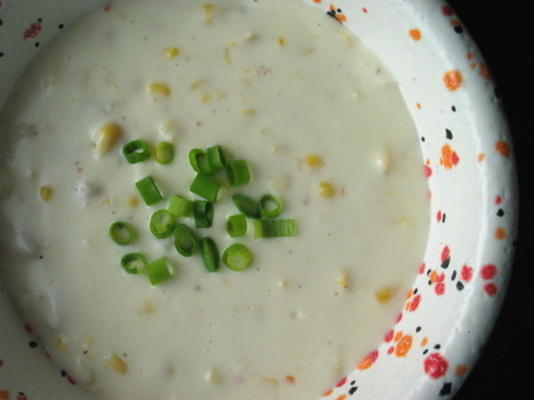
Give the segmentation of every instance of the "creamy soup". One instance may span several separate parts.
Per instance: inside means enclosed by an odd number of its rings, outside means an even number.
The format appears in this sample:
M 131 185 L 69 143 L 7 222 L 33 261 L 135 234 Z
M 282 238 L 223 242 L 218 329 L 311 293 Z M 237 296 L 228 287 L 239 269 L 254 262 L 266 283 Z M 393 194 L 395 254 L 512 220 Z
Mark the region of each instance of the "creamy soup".
M 429 220 L 428 195 L 416 129 L 393 77 L 375 56 L 336 19 L 298 0 L 215 0 L 209 4 L 194 0 L 116 1 L 64 30 L 35 60 L 21 78 L 0 116 L 2 137 L 0 206 L 2 229 L 0 273 L 23 319 L 31 323 L 54 362 L 99 399 L 207 400 L 285 400 L 314 399 L 352 370 L 361 358 L 376 347 L 394 321 L 423 254 Z M 148 227 L 153 212 L 166 208 L 173 194 L 192 201 L 201 199 L 189 189 L 196 174 L 189 160 L 190 151 L 220 145 L 228 160 L 245 160 L 250 170 L 250 183 L 234 188 L 223 170 L 209 178 L 220 183 L 211 227 L 197 228 L 192 217 L 176 218 L 201 238 L 212 237 L 220 255 L 232 243 L 242 243 L 254 254 L 250 267 L 237 272 L 220 263 L 218 271 L 208 271 L 199 252 L 185 258 L 175 250 L 172 239 L 156 239 Z M 237 193 L 257 199 L 267 193 L 283 200 L 284 208 L 278 219 L 293 221 L 297 229 L 287 237 L 255 238 L 253 220 L 249 218 L 246 236 L 231 238 L 227 232 L 226 218 L 239 213 L 231 197 Z M 121 258 L 127 253 L 142 253 L 149 262 L 163 258 L 173 271 L 171 278 L 153 285 L 145 274 L 128 274 L 121 266 Z M 131 165 L 123 155 L 123 146 L 133 140 L 144 140 L 152 149 L 163 140 L 174 146 L 175 158 L 168 164 L 158 164 L 153 149 L 149 158 Z M 126 222 L 135 229 L 136 239 L 124 246 L 117 245 L 107 230 L 116 221 Z M 164 198 L 148 206 L 134 183 L 150 175 Z

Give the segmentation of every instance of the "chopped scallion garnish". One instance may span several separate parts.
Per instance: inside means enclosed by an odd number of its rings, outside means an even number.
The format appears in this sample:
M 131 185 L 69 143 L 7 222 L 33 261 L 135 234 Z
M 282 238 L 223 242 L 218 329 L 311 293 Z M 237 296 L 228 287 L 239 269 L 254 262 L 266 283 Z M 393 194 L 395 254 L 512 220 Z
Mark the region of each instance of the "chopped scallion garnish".
M 145 269 L 147 274 L 150 281 L 153 286 L 158 285 L 170 279 L 173 275 L 173 271 L 170 265 L 168 265 L 167 260 L 163 257 L 153 262 L 148 264 Z
M 226 166 L 226 162 L 224 154 L 221 146 L 217 145 L 211 147 L 207 149 L 207 154 L 208 160 L 211 168 L 212 174 L 222 169 Z
M 144 200 L 147 205 L 151 205 L 163 199 L 163 197 L 160 192 L 151 176 L 148 176 L 136 182 L 135 185 L 140 193 Z
M 227 171 L 228 179 L 230 183 L 233 187 L 244 185 L 249 183 L 251 178 L 250 173 L 247 162 L 244 160 L 233 160 L 228 163 L 227 167 Z
M 175 154 L 174 146 L 168 142 L 162 141 L 157 144 L 155 149 L 155 153 L 156 161 L 161 164 L 169 164 L 173 161 Z
M 294 219 L 276 220 L 271 220 L 261 219 L 253 222 L 254 230 L 254 238 L 261 238 L 284 237 L 290 237 L 296 235 L 296 222 Z
M 127 273 L 132 274 L 138 274 L 143 272 L 145 268 L 148 263 L 146 258 L 143 254 L 139 253 L 129 253 L 122 257 L 121 262 L 122 267 Z
M 268 194 L 261 197 L 259 201 L 260 211 L 263 218 L 274 218 L 278 217 L 281 213 L 283 209 L 283 204 L 281 200 L 272 195 Z
M 189 160 L 192 167 L 196 172 L 201 173 L 205 175 L 211 175 L 213 172 L 207 155 L 205 151 L 198 149 L 192 149 L 189 153 Z
M 213 219 L 214 215 L 214 207 L 212 202 L 200 200 L 194 202 L 193 209 L 193 214 L 195 222 L 195 226 L 198 228 L 208 228 L 212 226 Z
M 259 219 L 261 215 L 259 205 L 257 201 L 250 197 L 240 194 L 236 194 L 231 197 L 234 203 L 239 211 L 248 218 Z
M 198 173 L 191 184 L 190 191 L 209 201 L 214 202 L 216 201 L 218 192 L 221 186 L 221 184 L 212 178 L 204 174 Z
M 169 211 L 161 209 L 157 211 L 152 215 L 150 220 L 149 227 L 151 232 L 155 237 L 160 239 L 169 237 L 172 233 L 176 225 L 175 218 Z
M 177 217 L 189 217 L 192 212 L 194 202 L 186 199 L 179 195 L 171 196 L 167 210 L 173 215 Z
M 205 237 L 200 242 L 200 246 L 201 254 L 203 261 L 205 267 L 208 271 L 213 272 L 217 271 L 219 267 L 219 255 L 217 247 L 214 241 L 209 237 Z
M 253 260 L 253 255 L 249 248 L 244 245 L 240 243 L 234 243 L 224 250 L 222 257 L 224 264 L 229 268 L 235 271 L 241 271 L 249 267 Z
M 178 224 L 175 229 L 173 234 L 174 238 L 174 245 L 178 253 L 185 257 L 189 257 L 197 251 L 198 245 L 198 239 L 189 227 L 183 224 Z
M 148 145 L 144 140 L 137 139 L 129 142 L 123 148 L 123 154 L 127 160 L 131 164 L 140 162 L 144 161 L 150 157 L 150 150 Z
M 110 225 L 108 232 L 111 238 L 115 243 L 122 246 L 131 244 L 134 240 L 136 235 L 135 230 L 131 224 L 121 221 L 117 221 Z
M 241 237 L 245 235 L 247 230 L 247 224 L 246 217 L 241 214 L 233 215 L 227 218 L 227 228 L 228 234 L 232 237 Z

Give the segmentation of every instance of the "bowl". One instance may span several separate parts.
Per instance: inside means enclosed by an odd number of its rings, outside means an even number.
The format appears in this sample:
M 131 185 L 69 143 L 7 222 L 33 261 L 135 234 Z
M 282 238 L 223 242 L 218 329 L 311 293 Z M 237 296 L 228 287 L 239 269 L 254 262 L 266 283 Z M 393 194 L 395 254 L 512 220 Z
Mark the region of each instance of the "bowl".
M 508 285 L 513 258 L 513 241 L 517 230 L 518 201 L 515 164 L 510 135 L 487 65 L 453 9 L 443 1 L 431 0 L 365 2 L 358 0 L 338 0 L 333 2 L 306 0 L 330 15 L 356 34 L 366 46 L 375 52 L 396 78 L 418 130 L 431 202 L 431 219 L 428 244 L 403 305 L 390 329 L 376 346 L 321 397 L 328 400 L 361 399 L 413 399 L 452 398 L 472 370 L 497 316 Z M 18 317 L 0 281 L 0 399 L 31 400 L 89 398 L 66 371 L 58 371 L 48 359 L 49 355 L 42 350 L 31 325 Z M 19 74 L 42 47 L 80 16 L 96 7 L 104 7 L 108 2 L 97 0 L 29 0 L 24 2 L 0 0 L 0 106 L 4 103 Z

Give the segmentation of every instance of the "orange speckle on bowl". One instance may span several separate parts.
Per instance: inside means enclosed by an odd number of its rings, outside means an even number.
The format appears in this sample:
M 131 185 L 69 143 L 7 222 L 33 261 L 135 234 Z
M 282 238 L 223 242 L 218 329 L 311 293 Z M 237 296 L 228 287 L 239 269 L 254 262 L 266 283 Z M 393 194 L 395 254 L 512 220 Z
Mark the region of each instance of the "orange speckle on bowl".
M 412 346 L 412 336 L 408 335 L 404 335 L 401 339 L 397 344 L 395 348 L 395 355 L 398 357 L 405 357 L 408 353 Z
M 405 298 L 408 299 L 413 295 L 413 289 L 409 289 L 406 293 Z
M 458 377 L 460 377 L 464 375 L 467 370 L 467 366 L 463 364 L 456 366 L 455 375 Z
M 421 348 L 422 347 L 425 347 L 428 343 L 429 341 L 427 337 L 426 337 L 422 339 L 420 343 Z
M 417 102 L 416 104 L 416 108 L 420 110 L 421 108 L 422 110 L 422 106 L 421 103 Z
M 470 61 L 471 60 L 472 60 L 474 56 L 472 52 L 468 51 L 465 56 L 466 56 L 466 59 Z
M 313 0 L 315 4 L 316 3 L 320 3 L 323 1 L 321 0 Z
M 457 165 L 459 163 L 460 159 L 456 152 L 447 144 L 444 144 L 441 149 L 441 153 L 440 164 L 444 166 L 446 169 L 450 169 Z
M 287 383 L 294 384 L 295 382 L 295 378 L 293 376 L 289 375 L 285 377 L 285 379 Z
M 394 337 L 394 341 L 397 342 L 402 338 L 403 334 L 403 332 L 402 331 L 398 331 L 398 333 L 397 331 Z
M 376 361 L 378 357 L 379 353 L 375 350 L 370 353 L 365 357 L 362 360 L 358 365 L 357 368 L 359 370 L 365 370 L 370 368 Z
M 418 29 L 410 29 L 409 32 L 410 37 L 415 41 L 419 41 L 421 39 L 422 35 L 420 30 Z
M 479 153 L 477 156 L 477 161 L 480 162 L 481 162 L 485 161 L 486 157 L 487 156 L 483 153 Z
M 504 141 L 499 141 L 495 143 L 495 148 L 502 156 L 507 157 L 510 155 L 510 149 L 508 143 Z
M 333 393 L 333 389 L 331 389 L 327 390 L 326 392 L 324 392 L 322 396 L 325 397 L 331 395 Z
M 463 77 L 461 73 L 457 70 L 450 70 L 452 71 L 447 71 L 443 76 L 443 81 L 445 85 L 446 88 L 451 91 L 454 91 L 458 89 L 462 86 L 463 82 Z
M 344 394 L 339 396 L 335 399 L 338 400 L 345 400 L 347 397 L 348 396 Z
M 498 227 L 497 229 L 496 227 L 495 233 L 494 235 L 495 239 L 499 240 L 503 240 L 506 236 L 506 231 L 504 228 L 500 227 Z
M 469 64 L 469 67 L 473 70 L 477 68 L 478 64 L 475 62 L 473 62 Z

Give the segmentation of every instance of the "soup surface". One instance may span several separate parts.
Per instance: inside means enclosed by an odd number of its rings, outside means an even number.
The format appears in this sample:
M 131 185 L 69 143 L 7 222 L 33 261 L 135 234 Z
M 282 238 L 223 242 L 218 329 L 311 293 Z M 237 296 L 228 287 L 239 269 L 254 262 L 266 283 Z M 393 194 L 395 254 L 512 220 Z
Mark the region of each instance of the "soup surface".
M 3 143 L 0 156 L 1 276 L 25 320 L 31 323 L 55 362 L 100 399 L 159 400 L 315 399 L 356 366 L 363 356 L 376 347 L 393 322 L 422 257 L 429 223 L 428 199 L 416 129 L 394 79 L 377 58 L 336 19 L 298 0 L 220 0 L 205 4 L 196 0 L 118 1 L 87 16 L 62 33 L 35 60 L 22 77 L 0 115 Z M 166 209 L 172 194 L 199 200 L 189 187 L 196 174 L 187 158 L 191 149 L 221 145 L 228 159 L 246 159 L 253 177 L 247 185 L 232 187 L 223 170 L 210 178 L 221 183 L 211 228 L 196 228 L 192 217 L 179 219 L 202 237 L 212 237 L 220 252 L 233 243 L 244 243 L 255 257 L 244 271 L 233 271 L 222 264 L 217 272 L 207 271 L 199 253 L 187 258 L 177 253 L 171 239 L 156 239 L 148 228 L 150 217 L 157 209 Z M 231 196 L 238 193 L 257 198 L 269 192 L 285 201 L 281 219 L 294 219 L 298 231 L 292 237 L 254 238 L 252 220 L 244 237 L 230 238 L 226 225 L 227 216 L 238 214 Z M 163 257 L 174 271 L 172 278 L 153 286 L 144 274 L 128 274 L 121 267 L 121 257 L 131 252 L 142 252 L 150 262 Z M 129 164 L 121 147 L 138 138 L 153 146 L 163 140 L 175 146 L 175 158 L 170 164 L 157 164 L 154 153 L 145 161 Z M 134 242 L 125 246 L 116 245 L 107 230 L 116 220 L 130 223 L 137 233 Z M 164 199 L 147 206 L 134 183 L 151 175 Z

